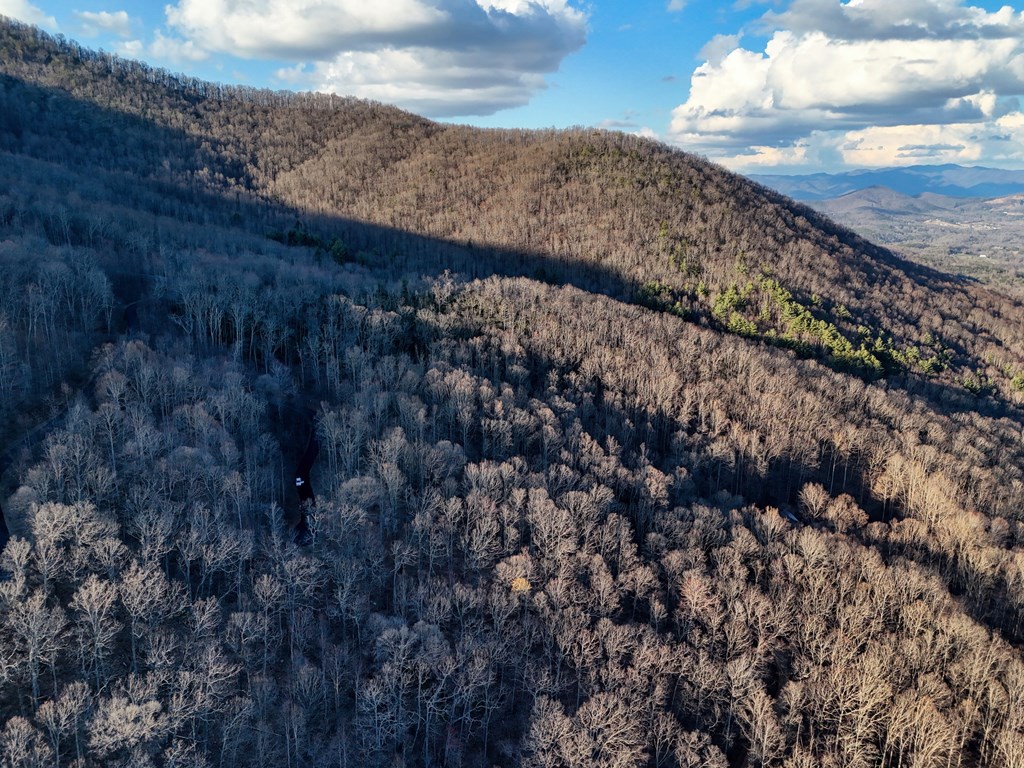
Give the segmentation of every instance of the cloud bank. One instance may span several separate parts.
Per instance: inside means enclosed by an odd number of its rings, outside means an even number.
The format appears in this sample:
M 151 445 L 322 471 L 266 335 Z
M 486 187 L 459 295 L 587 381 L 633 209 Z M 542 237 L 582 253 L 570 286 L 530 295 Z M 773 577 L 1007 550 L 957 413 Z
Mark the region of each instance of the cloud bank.
M 556 71 L 564 57 L 583 46 L 587 31 L 586 15 L 567 0 L 220 0 L 180 0 L 166 9 L 168 26 L 196 51 L 229 53 L 243 58 L 291 61 L 295 65 L 281 70 L 279 76 L 297 86 L 382 100 L 431 116 L 482 115 L 524 104 L 545 85 L 545 75 Z
M 991 12 L 953 0 L 795 0 L 785 11 L 765 13 L 758 26 L 768 39 L 762 50 L 750 50 L 726 38 L 707 48 L 705 61 L 692 74 L 689 98 L 672 111 L 671 139 L 737 168 L 807 164 L 892 165 L 932 162 L 1024 161 L 1024 136 L 1018 95 L 1024 93 L 1024 15 L 1007 7 Z
M 51 31 L 57 31 L 58 25 L 54 17 L 46 13 L 36 6 L 24 0 L 0 0 L 0 14 L 23 22 L 36 25 Z
M 131 19 L 125 10 L 113 12 L 104 11 L 96 12 L 74 12 L 75 17 L 79 23 L 79 32 L 88 37 L 96 36 L 104 31 L 120 37 L 128 37 L 131 33 Z

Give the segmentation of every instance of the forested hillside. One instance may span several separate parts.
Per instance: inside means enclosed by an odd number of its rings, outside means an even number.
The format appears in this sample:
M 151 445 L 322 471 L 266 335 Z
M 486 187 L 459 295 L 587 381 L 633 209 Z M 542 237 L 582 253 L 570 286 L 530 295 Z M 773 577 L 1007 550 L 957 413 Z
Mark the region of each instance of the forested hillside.
M 348 99 L 233 89 L 188 80 L 0 22 L 0 426 L 3 511 L 12 534 L 0 561 L 0 761 L 6 766 L 657 766 L 1024 766 L 1024 411 L 1024 308 L 997 292 L 904 262 L 803 207 L 690 155 L 635 137 L 588 131 L 486 131 L 432 123 L 389 107 Z

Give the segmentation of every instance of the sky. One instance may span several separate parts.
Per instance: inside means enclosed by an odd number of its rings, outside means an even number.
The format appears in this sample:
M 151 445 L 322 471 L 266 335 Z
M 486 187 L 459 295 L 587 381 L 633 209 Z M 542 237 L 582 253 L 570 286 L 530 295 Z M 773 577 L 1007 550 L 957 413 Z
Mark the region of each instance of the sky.
M 1024 4 L 965 0 L 449 0 L 172 0 L 166 3 L 113 0 L 0 0 L 0 14 L 38 25 L 85 45 L 213 81 L 279 89 L 328 91 L 391 103 L 431 118 L 483 126 L 529 128 L 591 126 L 637 133 L 691 151 L 743 173 L 797 173 L 942 163 L 1024 169 Z

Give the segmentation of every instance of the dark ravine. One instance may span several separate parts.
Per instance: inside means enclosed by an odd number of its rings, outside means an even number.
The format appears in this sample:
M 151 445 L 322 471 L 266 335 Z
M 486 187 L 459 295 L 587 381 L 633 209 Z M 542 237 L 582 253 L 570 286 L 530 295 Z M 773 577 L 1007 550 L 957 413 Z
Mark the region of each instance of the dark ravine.
M 311 542 L 311 532 L 308 519 L 309 511 L 316 503 L 315 496 L 310 477 L 312 467 L 319 453 L 319 444 L 316 438 L 315 426 L 311 422 L 309 437 L 304 451 L 297 466 L 295 474 L 295 484 L 299 502 L 299 517 L 295 527 L 295 542 L 301 545 L 305 545 Z

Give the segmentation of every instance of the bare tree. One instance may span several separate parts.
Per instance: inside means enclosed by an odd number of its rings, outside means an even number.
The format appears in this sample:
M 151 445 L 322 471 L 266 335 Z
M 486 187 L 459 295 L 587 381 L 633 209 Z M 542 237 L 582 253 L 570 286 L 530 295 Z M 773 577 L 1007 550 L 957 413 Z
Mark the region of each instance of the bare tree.
M 84 677 L 92 676 L 98 692 L 104 689 L 108 676 L 106 661 L 114 649 L 113 643 L 123 625 L 113 616 L 118 594 L 117 588 L 108 581 L 104 581 L 92 574 L 85 581 L 72 598 L 70 608 L 76 615 L 75 627 L 79 642 L 79 653 Z
M 38 706 L 40 699 L 40 677 L 45 668 L 54 668 L 60 655 L 67 651 L 66 640 L 67 621 L 64 610 L 58 605 L 50 606 L 43 591 L 38 589 L 11 607 L 8 620 L 11 631 L 20 651 L 19 655 L 30 678 L 33 705 Z

